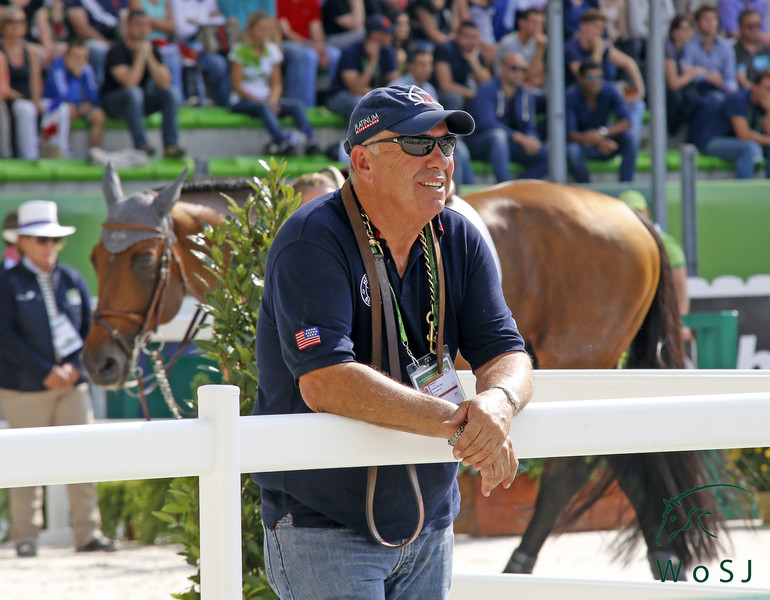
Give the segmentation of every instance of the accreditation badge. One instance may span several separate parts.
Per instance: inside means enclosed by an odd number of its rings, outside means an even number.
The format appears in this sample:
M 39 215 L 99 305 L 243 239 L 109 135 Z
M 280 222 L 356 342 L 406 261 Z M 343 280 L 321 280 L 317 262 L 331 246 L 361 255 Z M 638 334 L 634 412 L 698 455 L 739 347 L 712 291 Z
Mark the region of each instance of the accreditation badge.
M 80 335 L 66 315 L 60 313 L 51 319 L 51 327 L 53 344 L 58 356 L 63 357 L 69 356 L 83 347 L 83 341 Z
M 420 391 L 449 401 L 459 405 L 464 400 L 465 396 L 447 346 L 444 344 L 443 361 L 443 372 L 439 374 L 436 358 L 429 354 L 419 359 L 417 365 L 411 364 L 407 366 L 407 371 L 414 387 Z

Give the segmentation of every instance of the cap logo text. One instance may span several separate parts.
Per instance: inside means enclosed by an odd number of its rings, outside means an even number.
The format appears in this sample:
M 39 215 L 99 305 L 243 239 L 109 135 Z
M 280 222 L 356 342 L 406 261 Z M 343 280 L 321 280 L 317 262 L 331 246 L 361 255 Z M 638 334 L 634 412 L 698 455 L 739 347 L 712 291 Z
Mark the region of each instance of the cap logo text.
M 363 118 L 354 126 L 354 130 L 356 135 L 379 122 L 380 120 L 378 113 L 373 113 L 373 114 Z

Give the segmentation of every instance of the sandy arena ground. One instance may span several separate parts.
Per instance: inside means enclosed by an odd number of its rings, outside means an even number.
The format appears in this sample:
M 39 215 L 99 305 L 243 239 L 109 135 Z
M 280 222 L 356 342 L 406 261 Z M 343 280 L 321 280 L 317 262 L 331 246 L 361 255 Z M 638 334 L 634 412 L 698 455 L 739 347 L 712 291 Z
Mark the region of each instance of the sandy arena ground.
M 76 554 L 60 535 L 53 539 L 44 537 L 37 558 L 18 559 L 11 544 L 0 545 L 0 600 L 36 600 L 40 599 L 73 600 L 102 600 L 116 598 L 123 600 L 167 600 L 172 592 L 181 592 L 188 588 L 187 577 L 193 572 L 177 554 L 179 547 L 174 545 L 152 546 L 125 545 L 116 553 Z M 552 536 L 545 544 L 535 570 L 536 574 L 546 576 L 650 581 L 651 577 L 641 547 L 636 553 L 631 563 L 625 567 L 613 561 L 611 544 L 615 537 L 614 532 L 590 532 Z M 746 577 L 747 560 L 752 560 L 752 579 L 747 585 L 770 589 L 770 526 L 759 527 L 752 531 L 741 525 L 733 525 L 731 529 L 732 549 L 726 550 L 723 559 L 732 559 L 736 585 Z M 474 538 L 459 535 L 456 541 L 455 572 L 492 574 L 500 572 L 519 540 L 517 536 L 490 538 Z M 710 573 L 709 584 L 719 585 L 718 578 L 726 576 L 717 563 L 708 566 Z

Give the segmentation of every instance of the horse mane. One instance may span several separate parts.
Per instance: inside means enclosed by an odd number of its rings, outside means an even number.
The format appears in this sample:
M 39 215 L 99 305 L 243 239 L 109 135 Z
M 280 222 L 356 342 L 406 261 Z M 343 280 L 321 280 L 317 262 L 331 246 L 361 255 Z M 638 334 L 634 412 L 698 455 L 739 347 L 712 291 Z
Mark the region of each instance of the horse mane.
M 188 180 L 183 183 L 181 190 L 181 194 L 186 194 L 216 192 L 228 193 L 242 191 L 253 191 L 252 183 L 255 179 L 244 177 L 207 177 L 204 178 Z M 161 186 L 152 189 L 157 192 L 165 188 L 165 186 Z

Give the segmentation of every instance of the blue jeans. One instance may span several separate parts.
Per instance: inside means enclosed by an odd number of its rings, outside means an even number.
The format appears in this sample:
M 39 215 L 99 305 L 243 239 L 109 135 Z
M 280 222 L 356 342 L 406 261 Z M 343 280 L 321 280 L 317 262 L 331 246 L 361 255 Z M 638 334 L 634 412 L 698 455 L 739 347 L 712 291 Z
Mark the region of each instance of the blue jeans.
M 507 181 L 511 179 L 510 168 L 511 161 L 524 166 L 525 170 L 518 178 L 537 179 L 542 179 L 548 174 L 549 166 L 549 158 L 547 146 L 542 145 L 539 152 L 533 155 L 527 153 L 522 149 L 521 145 L 510 140 L 508 133 L 502 129 L 492 129 L 465 139 L 473 157 L 490 162 L 497 182 Z
M 216 105 L 225 107 L 229 106 L 230 100 L 231 87 L 229 67 L 229 63 L 225 57 L 217 53 L 208 52 L 200 55 L 198 60 L 198 64 L 212 92 Z M 204 93 L 198 97 L 202 98 L 206 98 L 205 89 Z
M 756 164 L 760 162 L 764 153 L 766 160 L 766 177 L 770 176 L 770 147 L 763 147 L 753 141 L 724 136 L 719 136 L 710 140 L 705 146 L 704 153 L 708 155 L 712 155 L 735 163 L 735 179 L 748 179 L 753 178 Z
M 208 96 L 206 86 L 207 82 L 217 106 L 229 107 L 230 101 L 231 86 L 229 64 L 225 57 L 215 52 L 205 52 L 202 44 L 195 39 L 185 40 L 184 45 L 199 53 L 195 65 L 187 65 L 190 71 L 187 76 L 187 96 L 197 95 L 202 104 Z M 184 84 L 182 90 L 182 97 L 185 97 Z
M 280 113 L 276 114 L 272 107 L 266 103 L 261 103 L 248 100 L 241 100 L 232 106 L 231 110 L 236 113 L 243 113 L 261 119 L 268 130 L 274 142 L 279 144 L 284 141 L 284 134 L 279 122 L 278 117 L 285 114 L 293 117 L 297 126 L 308 138 L 312 139 L 312 130 L 306 115 L 305 106 L 299 101 L 282 97 L 279 101 Z
M 631 133 L 634 138 L 637 148 L 640 146 L 641 131 L 646 105 L 643 100 L 639 99 L 633 103 L 626 106 L 631 124 Z
M 624 131 L 619 135 L 612 138 L 618 145 L 618 150 L 610 155 L 602 155 L 596 147 L 586 147 L 574 142 L 567 143 L 567 160 L 569 169 L 577 183 L 587 183 L 591 181 L 587 166 L 586 160 L 608 160 L 620 153 L 622 159 L 619 176 L 619 181 L 633 181 L 635 170 L 637 154 L 637 146 L 632 134 L 628 131 Z
M 178 143 L 178 122 L 177 115 L 180 102 L 179 94 L 175 88 L 154 88 L 148 91 L 136 86 L 128 88 L 124 88 L 107 93 L 101 99 L 102 106 L 109 117 L 125 121 L 131 135 L 133 143 L 136 148 L 148 145 L 142 121 L 144 117 L 158 111 L 162 111 L 162 132 L 163 146 L 167 147 Z
M 181 52 L 178 45 L 174 43 L 169 43 L 164 46 L 159 46 L 158 48 L 164 64 L 169 70 L 172 80 L 172 84 L 179 91 L 180 98 L 184 98 L 184 89 L 182 75 L 183 68 Z
M 105 71 L 106 57 L 110 47 L 110 44 L 98 39 L 90 39 L 85 41 L 85 45 L 89 50 L 89 63 L 93 68 L 98 88 L 104 83 Z
M 326 104 L 327 108 L 332 112 L 343 117 L 348 121 L 354 109 L 363 96 L 355 96 L 346 90 L 340 90 L 327 99 Z
M 268 580 L 273 589 L 281 598 L 297 600 L 426 600 L 440 600 L 447 597 L 451 584 L 454 539 L 452 528 L 420 534 L 417 540 L 405 548 L 395 549 L 377 545 L 362 534 L 346 528 L 294 528 L 289 515 L 277 522 L 272 531 L 264 531 L 265 567 Z
M 284 89 L 283 96 L 301 101 L 308 107 L 316 106 L 316 82 L 319 66 L 319 54 L 312 48 L 297 41 L 283 41 L 282 46 L 285 65 Z M 341 55 L 341 51 L 333 46 L 327 44 L 326 49 L 329 59 L 328 74 L 333 81 Z

